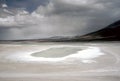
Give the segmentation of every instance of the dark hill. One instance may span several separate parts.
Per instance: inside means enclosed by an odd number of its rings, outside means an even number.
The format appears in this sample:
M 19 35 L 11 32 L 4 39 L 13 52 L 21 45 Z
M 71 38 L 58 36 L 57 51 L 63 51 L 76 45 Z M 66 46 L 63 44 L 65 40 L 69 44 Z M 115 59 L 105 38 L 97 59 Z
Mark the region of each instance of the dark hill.
M 101 30 L 91 33 L 90 33 L 86 35 L 81 36 L 80 39 L 85 40 L 120 40 L 120 20 L 112 24 Z
M 120 20 L 110 25 L 105 28 L 95 32 L 90 33 L 86 35 L 81 36 L 77 35 L 79 36 L 67 37 L 59 36 L 47 38 L 41 39 L 33 39 L 19 40 L 0 40 L 0 42 L 74 42 L 79 41 L 77 42 L 82 41 L 97 41 L 95 40 L 99 41 L 103 41 L 101 40 L 106 41 L 120 41 Z

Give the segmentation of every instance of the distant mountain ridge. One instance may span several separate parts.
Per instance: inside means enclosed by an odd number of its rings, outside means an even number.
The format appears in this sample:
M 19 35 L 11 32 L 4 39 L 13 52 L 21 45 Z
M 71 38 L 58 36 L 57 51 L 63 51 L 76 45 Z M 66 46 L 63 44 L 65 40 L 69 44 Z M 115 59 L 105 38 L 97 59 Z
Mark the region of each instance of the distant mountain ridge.
M 108 40 L 112 41 L 117 40 L 115 41 L 120 41 L 120 20 L 108 26 L 103 29 L 99 30 L 95 32 L 90 33 L 82 36 L 76 35 L 78 36 L 70 36 L 72 37 L 68 36 L 58 36 L 46 38 L 40 39 L 30 39 L 16 40 L 1 40 L 0 42 L 22 42 L 20 41 L 25 42 L 69 42 L 84 41 L 97 41 L 95 40 L 99 41 L 103 40 L 104 41 L 110 41 Z
M 81 36 L 80 39 L 85 40 L 120 40 L 120 20 L 110 25 L 105 28 L 92 33 L 90 33 L 86 35 Z

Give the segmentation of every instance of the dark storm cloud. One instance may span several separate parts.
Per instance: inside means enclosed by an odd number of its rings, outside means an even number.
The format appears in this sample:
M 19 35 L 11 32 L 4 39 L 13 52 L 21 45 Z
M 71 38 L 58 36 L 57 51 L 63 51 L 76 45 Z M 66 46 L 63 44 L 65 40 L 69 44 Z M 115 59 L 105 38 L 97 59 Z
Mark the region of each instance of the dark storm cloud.
M 118 20 L 120 20 L 120 1 L 118 0 L 51 0 L 47 1 L 43 0 L 16 0 L 13 2 L 9 2 L 8 6 L 18 7 L 25 8 L 31 12 L 32 13 L 30 13 L 23 9 L 24 10 L 17 10 L 20 12 L 12 16 L 8 16 L 5 18 L 0 18 L 0 25 L 5 27 L 7 27 L 5 31 L 4 29 L 5 32 L 2 32 L 2 36 L 0 36 L 0 39 L 11 39 L 9 38 L 14 39 L 40 38 L 56 36 L 66 36 L 83 35 L 91 32 L 96 31 L 103 28 L 112 23 Z M 4 34 L 5 36 L 7 32 L 7 36 L 3 38 Z
M 108 25 L 120 19 L 120 8 L 118 6 L 120 2 L 120 1 L 115 0 L 117 1 L 115 2 L 114 0 L 108 1 L 100 0 L 102 1 L 98 0 L 90 0 L 92 1 L 87 0 L 81 1 L 83 0 L 51 0 L 51 2 L 47 5 L 49 6 L 43 7 L 38 8 L 37 12 L 45 15 L 46 16 L 51 17 L 55 18 L 53 17 L 57 17 L 60 18 L 56 20 L 55 23 L 58 20 L 59 20 L 60 24 L 58 23 L 57 25 L 61 27 L 58 27 L 58 29 L 62 27 L 60 26 L 65 26 L 61 28 L 63 29 L 64 32 L 68 28 L 70 32 L 70 30 L 72 30 L 71 32 L 75 34 L 83 34 L 87 33 L 91 31 L 96 31 L 94 30 L 100 29 L 107 26 Z M 67 27 L 68 25 L 69 27 Z M 82 30 L 84 31 L 81 31 Z

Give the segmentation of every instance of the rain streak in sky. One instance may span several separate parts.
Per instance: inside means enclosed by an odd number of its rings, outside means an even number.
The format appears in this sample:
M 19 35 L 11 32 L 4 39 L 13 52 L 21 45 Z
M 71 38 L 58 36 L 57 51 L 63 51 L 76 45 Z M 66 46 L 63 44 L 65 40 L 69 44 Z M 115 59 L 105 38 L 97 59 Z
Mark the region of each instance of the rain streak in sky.
M 0 40 L 10 40 L 29 39 L 36 39 L 52 37 L 57 36 L 75 36 L 79 35 L 80 36 L 91 32 L 96 31 L 103 28 L 116 21 L 120 19 L 120 1 L 118 0 L 73 0 L 0 0 Z

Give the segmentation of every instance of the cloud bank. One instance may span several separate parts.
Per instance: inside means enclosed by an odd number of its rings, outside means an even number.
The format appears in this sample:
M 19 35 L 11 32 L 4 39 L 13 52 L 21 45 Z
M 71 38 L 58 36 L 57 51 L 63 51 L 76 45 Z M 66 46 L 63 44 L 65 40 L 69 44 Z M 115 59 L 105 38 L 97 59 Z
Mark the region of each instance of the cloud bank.
M 48 0 L 45 5 L 40 5 L 32 12 L 26 9 L 26 6 L 24 6 L 25 8 L 10 8 L 9 6 L 6 8 L 1 8 L 0 11 L 0 40 L 7 40 L 26 39 L 36 39 L 49 37 L 58 36 L 70 36 L 83 35 L 91 32 L 96 31 L 103 28 L 112 23 L 120 19 L 120 5 L 119 7 L 120 1 L 118 0 L 90 0 L 92 1 L 86 0 Z M 34 3 L 38 3 L 38 1 L 41 1 L 42 3 L 42 0 L 35 0 Z

